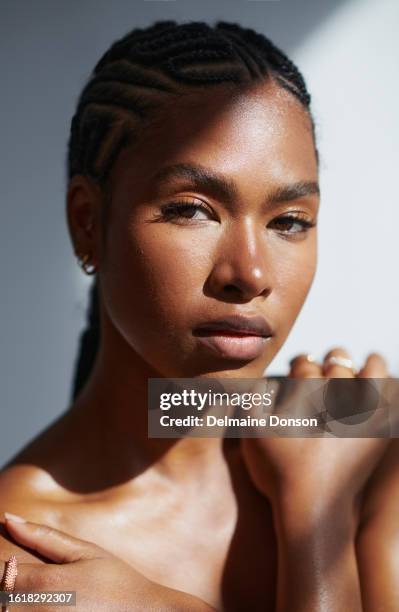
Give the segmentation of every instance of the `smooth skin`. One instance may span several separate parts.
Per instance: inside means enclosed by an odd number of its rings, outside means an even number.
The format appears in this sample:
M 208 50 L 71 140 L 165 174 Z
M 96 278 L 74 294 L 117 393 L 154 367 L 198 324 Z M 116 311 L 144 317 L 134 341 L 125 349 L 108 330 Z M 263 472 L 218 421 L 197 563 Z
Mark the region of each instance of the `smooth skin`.
M 235 99 L 224 86 L 202 91 L 166 109 L 135 145 L 124 151 L 116 162 L 106 194 L 84 176 L 73 177 L 68 188 L 67 215 L 74 252 L 88 253 L 96 265 L 101 297 L 101 350 L 87 385 L 70 408 L 6 465 L 0 475 L 0 510 L 24 516 L 30 523 L 10 525 L 0 541 L 0 558 L 4 561 L 15 551 L 21 568 L 16 585 L 17 589 L 50 587 L 56 574 L 54 588 L 77 588 L 84 603 L 77 610 L 109 609 L 103 599 L 118 602 L 120 610 L 160 609 L 275 610 L 279 612 L 361 610 L 361 588 L 365 594 L 364 610 L 381 599 L 389 607 L 398 560 L 391 557 L 390 541 L 379 538 L 378 574 L 389 576 L 382 581 L 372 574 L 370 551 L 380 533 L 396 534 L 398 525 L 391 501 L 399 488 L 397 462 L 383 463 L 394 442 L 365 445 L 362 464 L 344 460 L 354 452 L 349 443 L 339 452 L 330 453 L 331 489 L 325 495 L 309 471 L 296 472 L 295 454 L 309 444 L 309 459 L 321 465 L 326 459 L 325 446 L 313 439 L 295 441 L 287 458 L 285 444 L 270 446 L 215 439 L 147 440 L 147 378 L 152 377 L 261 377 L 287 338 L 311 287 L 317 264 L 317 229 L 303 226 L 300 221 L 316 225 L 319 205 L 318 169 L 309 117 L 291 94 L 271 83 L 253 88 Z M 208 320 L 238 313 L 265 316 L 274 331 L 259 358 L 248 361 L 229 359 L 208 351 L 193 333 L 194 327 Z M 347 376 L 349 370 L 306 363 L 300 357 L 289 372 L 292 377 Z M 197 174 L 197 181 L 165 172 L 166 165 L 189 164 L 218 176 L 218 182 Z M 365 362 L 361 375 L 383 377 L 388 375 L 382 356 L 374 355 Z M 368 491 L 361 509 L 352 503 L 377 466 L 384 478 Z M 342 491 L 342 465 L 348 478 L 340 519 L 331 518 L 331 500 Z M 200 206 L 173 217 L 165 215 L 162 208 L 176 201 Z M 284 594 L 286 585 L 295 585 L 295 600 L 287 601 Z M 254 458 L 260 454 L 265 473 L 254 473 Z M 354 545 L 364 506 L 368 520 Z M 278 472 L 280 487 L 269 476 Z M 342 440 L 327 440 L 332 448 Z M 378 494 L 378 511 L 372 503 Z

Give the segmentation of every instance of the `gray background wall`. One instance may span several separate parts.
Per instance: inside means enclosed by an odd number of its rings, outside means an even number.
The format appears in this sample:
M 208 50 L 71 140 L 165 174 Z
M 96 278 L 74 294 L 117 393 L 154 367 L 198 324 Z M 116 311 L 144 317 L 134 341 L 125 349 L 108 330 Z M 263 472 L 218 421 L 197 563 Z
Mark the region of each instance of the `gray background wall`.
M 0 464 L 10 457 L 17 449 L 64 410 L 68 403 L 78 336 L 84 321 L 88 282 L 75 263 L 66 229 L 64 206 L 64 159 L 69 126 L 77 96 L 95 62 L 112 41 L 134 27 L 147 25 L 156 19 L 231 20 L 261 30 L 292 55 L 302 68 L 312 93 L 322 156 L 322 213 L 320 217 L 320 254 L 318 275 L 307 302 L 287 342 L 268 372 L 285 373 L 288 359 L 298 352 L 312 351 L 319 357 L 333 345 L 345 344 L 359 364 L 369 350 L 380 350 L 388 359 L 393 375 L 399 376 L 398 308 L 399 294 L 397 278 L 399 211 L 397 197 L 399 87 L 397 83 L 399 6 L 398 0 L 137 0 L 68 0 L 0 0 L 0 118 L 1 122 L 0 159 L 1 220 L 0 231 L 1 310 L 0 323 Z

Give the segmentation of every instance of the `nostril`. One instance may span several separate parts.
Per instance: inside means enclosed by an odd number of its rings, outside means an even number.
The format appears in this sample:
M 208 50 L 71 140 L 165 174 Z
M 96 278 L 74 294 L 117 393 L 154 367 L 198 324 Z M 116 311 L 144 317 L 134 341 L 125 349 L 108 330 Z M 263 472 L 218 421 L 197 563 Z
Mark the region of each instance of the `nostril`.
M 229 284 L 224 287 L 225 291 L 229 293 L 234 292 L 240 291 L 239 290 L 235 285 Z

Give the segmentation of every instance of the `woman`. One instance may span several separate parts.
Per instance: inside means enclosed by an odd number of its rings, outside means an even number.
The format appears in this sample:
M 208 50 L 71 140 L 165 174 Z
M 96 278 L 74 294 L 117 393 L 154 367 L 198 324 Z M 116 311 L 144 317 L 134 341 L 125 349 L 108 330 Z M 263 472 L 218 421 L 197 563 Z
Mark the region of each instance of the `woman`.
M 316 227 L 319 204 L 318 159 L 309 96 L 303 78 L 292 62 L 265 37 L 235 24 L 176 23 L 167 20 L 129 33 L 104 53 L 82 93 L 72 122 L 68 161 L 67 216 L 73 247 L 85 272 L 96 274 L 91 307 L 92 330 L 85 336 L 72 404 L 67 411 L 5 466 L 1 475 L 1 510 L 25 517 L 29 522 L 6 520 L 0 551 L 3 564 L 13 552 L 18 560 L 17 590 L 76 590 L 78 610 L 307 610 L 376 610 L 376 602 L 394 611 L 395 565 L 387 535 L 397 537 L 395 448 L 380 440 L 289 439 L 232 440 L 206 439 L 157 440 L 147 438 L 147 380 L 151 377 L 261 377 L 283 344 L 308 294 L 316 269 Z M 345 350 L 336 347 L 320 364 L 301 355 L 291 364 L 291 377 L 353 377 Z M 388 375 L 383 357 L 372 353 L 357 376 L 384 377 Z M 376 554 L 381 571 L 372 576 Z

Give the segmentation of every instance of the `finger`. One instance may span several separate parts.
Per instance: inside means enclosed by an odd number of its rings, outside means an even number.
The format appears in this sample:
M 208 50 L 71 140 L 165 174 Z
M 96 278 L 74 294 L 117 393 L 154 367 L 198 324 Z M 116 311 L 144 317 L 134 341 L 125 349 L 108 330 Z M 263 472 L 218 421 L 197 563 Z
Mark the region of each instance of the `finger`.
M 322 369 L 313 356 L 308 354 L 300 354 L 290 361 L 290 366 L 291 368 L 289 374 L 290 378 L 322 378 Z
M 336 347 L 327 353 L 324 358 L 322 367 L 324 376 L 331 378 L 353 378 L 355 374 L 353 370 L 349 367 L 332 363 L 330 361 L 330 357 L 337 357 L 346 359 L 351 360 L 351 356 L 347 350 L 341 347 Z
M 29 521 L 23 522 L 12 520 L 5 514 L 5 525 L 12 536 L 17 542 L 34 550 L 53 561 L 60 563 L 66 563 L 76 561 L 82 559 L 89 559 L 107 555 L 105 550 L 90 542 L 76 538 L 59 530 L 50 527 L 46 525 L 35 523 Z
M 59 571 L 59 566 L 48 564 L 26 563 L 20 563 L 18 560 L 18 554 L 16 554 L 17 562 L 17 572 L 13 590 L 40 590 L 46 585 L 46 581 L 53 585 L 55 584 L 55 570 Z M 0 576 L 4 576 L 6 565 L 6 561 L 0 560 Z M 3 589 L 3 584 L 1 580 L 0 584 Z
M 358 377 L 363 378 L 385 378 L 389 377 L 389 373 L 387 364 L 384 358 L 380 354 L 376 353 L 370 353 L 367 358 L 364 365 L 358 373 Z

